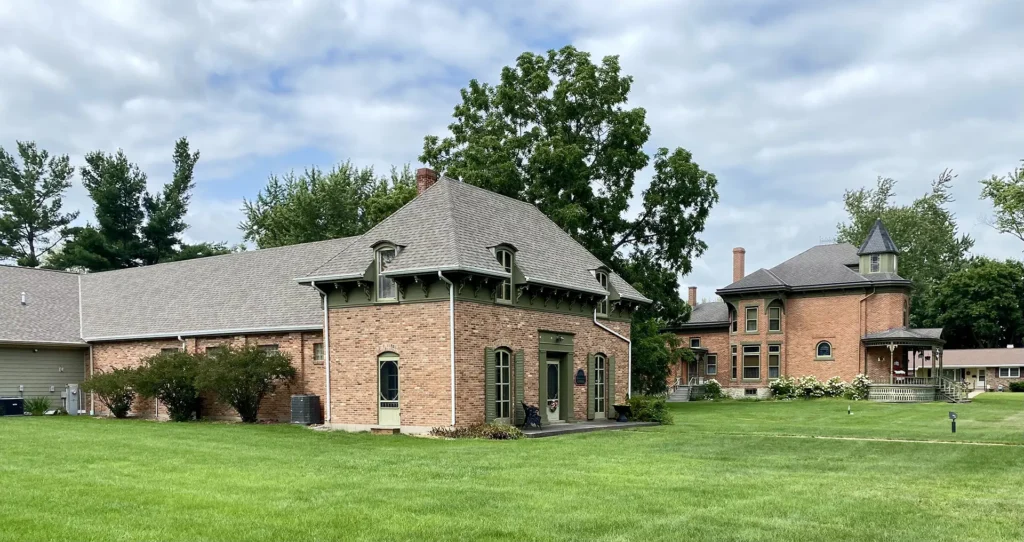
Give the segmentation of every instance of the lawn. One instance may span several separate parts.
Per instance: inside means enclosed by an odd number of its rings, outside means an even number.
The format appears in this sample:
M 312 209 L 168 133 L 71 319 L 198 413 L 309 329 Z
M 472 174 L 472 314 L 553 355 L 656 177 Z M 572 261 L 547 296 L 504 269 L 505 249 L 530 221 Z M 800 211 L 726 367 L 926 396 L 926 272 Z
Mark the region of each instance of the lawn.
M 701 402 L 672 405 L 676 425 L 513 442 L 453 441 L 396 436 L 316 432 L 288 425 L 182 424 L 76 418 L 0 418 L 0 540 L 74 539 L 78 540 L 317 539 L 414 540 L 454 539 L 574 540 L 1023 540 L 1024 532 L 1024 394 L 984 394 L 971 404 L 882 405 L 829 400 L 782 402 Z M 947 411 L 959 412 L 958 434 L 951 436 Z M 887 441 L 881 439 L 954 440 L 948 443 Z

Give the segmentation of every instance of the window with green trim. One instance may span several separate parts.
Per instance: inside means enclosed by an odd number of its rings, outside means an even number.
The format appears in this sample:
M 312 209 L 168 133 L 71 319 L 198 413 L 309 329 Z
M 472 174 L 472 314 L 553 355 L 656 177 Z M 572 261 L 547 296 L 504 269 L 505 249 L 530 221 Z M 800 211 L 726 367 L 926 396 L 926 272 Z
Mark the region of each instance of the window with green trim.
M 511 352 L 505 349 L 497 349 L 495 353 L 495 415 L 497 419 L 508 420 L 511 414 Z
M 505 279 L 499 284 L 496 296 L 496 301 L 504 303 L 512 303 L 512 283 L 511 279 Z M 511 274 L 513 269 L 513 254 L 510 250 L 504 249 L 496 249 L 496 256 L 499 263 L 506 273 Z
M 594 411 L 600 413 L 605 411 L 605 385 L 606 357 L 602 354 L 596 354 L 594 357 Z
M 746 316 L 746 320 L 745 329 L 746 332 L 758 332 L 758 324 L 757 319 L 758 315 L 758 311 L 757 307 L 747 307 L 745 312 Z
M 603 290 L 608 291 L 608 276 L 607 272 L 600 270 L 596 270 L 595 275 Z M 609 304 L 607 296 L 598 302 L 597 310 L 598 314 L 607 316 Z
M 377 294 L 378 300 L 397 300 L 397 287 L 394 279 L 383 275 L 388 266 L 394 259 L 397 255 L 397 250 L 393 247 L 385 247 L 377 250 L 376 254 L 377 264 Z
M 781 345 L 774 344 L 768 346 L 768 375 L 769 379 L 776 379 L 780 378 L 781 352 Z
M 781 331 L 781 307 L 774 306 L 768 308 L 769 326 L 769 331 L 775 331 L 773 332 Z
M 743 379 L 760 379 L 760 359 L 761 351 L 759 345 L 748 345 L 743 347 Z

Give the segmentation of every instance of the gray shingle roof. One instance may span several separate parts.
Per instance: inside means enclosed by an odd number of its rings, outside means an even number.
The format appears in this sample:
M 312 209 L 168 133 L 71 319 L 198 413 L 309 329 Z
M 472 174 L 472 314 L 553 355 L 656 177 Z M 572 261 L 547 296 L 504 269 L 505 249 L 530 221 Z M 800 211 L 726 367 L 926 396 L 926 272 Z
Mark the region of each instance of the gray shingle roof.
M 711 302 L 701 303 L 694 307 L 688 321 L 683 323 L 671 326 L 666 329 L 678 329 L 698 327 L 729 326 L 729 321 L 728 306 L 725 302 L 719 301 Z
M 79 343 L 84 345 L 79 332 L 78 275 L 64 272 L 5 266 L 0 266 L 0 342 L 33 343 L 37 344 L 54 343 Z M 21 296 L 24 291 L 26 304 L 21 303 Z
M 862 340 L 869 341 L 892 340 L 908 340 L 941 341 L 942 328 L 916 328 L 898 327 L 883 331 L 871 333 L 864 336 Z
M 450 178 L 440 178 L 437 183 L 384 221 L 353 241 L 333 257 L 301 279 L 307 282 L 312 279 L 342 279 L 360 277 L 372 262 L 374 245 L 384 240 L 404 247 L 390 265 L 387 274 L 398 275 L 441 270 L 461 270 L 507 277 L 491 251 L 494 246 L 507 243 L 515 248 L 515 264 L 529 282 L 600 294 L 606 293 L 591 272 L 604 264 L 533 206 Z M 613 272 L 610 276 L 610 285 L 623 298 L 647 303 L 651 301 Z
M 128 269 L 82 275 L 83 336 L 88 340 L 121 337 L 170 336 L 221 331 L 315 329 L 322 328 L 323 317 L 319 295 L 314 289 L 295 283 L 294 277 L 301 275 L 333 253 L 339 251 L 354 238 L 339 239 Z
M 899 251 L 886 228 L 880 219 L 876 220 L 868 234 L 867 238 L 861 246 L 857 253 L 859 255 L 889 253 L 899 254 Z
M 849 244 L 818 245 L 768 270 L 761 269 L 717 291 L 724 294 L 756 290 L 789 290 L 812 289 L 820 287 L 840 287 L 862 285 L 870 286 L 874 284 L 894 284 L 909 285 L 910 282 L 894 273 L 877 273 L 866 276 L 861 274 L 854 269 L 859 263 L 857 248 Z

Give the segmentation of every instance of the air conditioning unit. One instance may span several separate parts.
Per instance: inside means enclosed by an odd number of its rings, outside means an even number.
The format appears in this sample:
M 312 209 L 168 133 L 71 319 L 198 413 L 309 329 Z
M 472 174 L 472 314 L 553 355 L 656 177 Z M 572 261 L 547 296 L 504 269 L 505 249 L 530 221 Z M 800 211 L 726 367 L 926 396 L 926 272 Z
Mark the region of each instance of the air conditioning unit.
M 313 425 L 323 423 L 322 411 L 320 405 L 319 396 L 315 395 L 293 395 L 291 398 L 291 424 Z
M 19 416 L 24 415 L 24 399 L 19 397 L 17 398 L 0 398 L 0 416 Z

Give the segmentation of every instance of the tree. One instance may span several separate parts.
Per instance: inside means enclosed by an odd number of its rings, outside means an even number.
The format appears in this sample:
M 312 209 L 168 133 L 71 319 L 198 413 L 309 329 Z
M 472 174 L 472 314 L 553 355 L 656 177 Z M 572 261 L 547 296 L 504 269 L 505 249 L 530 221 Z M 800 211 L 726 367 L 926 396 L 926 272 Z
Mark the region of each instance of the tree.
M 145 359 L 142 366 L 137 369 L 134 379 L 135 390 L 140 396 L 159 400 L 167 409 L 171 419 L 178 422 L 189 421 L 195 416 L 200 394 L 197 384 L 200 356 L 179 351 L 161 353 Z
M 64 192 L 71 186 L 71 178 L 74 172 L 67 155 L 51 157 L 46 150 L 39 150 L 33 142 L 16 142 L 22 166 L 18 166 L 14 158 L 0 146 L 0 260 L 13 258 L 18 266 L 35 267 L 40 265 L 42 257 L 63 240 L 68 225 L 77 218 L 78 212 L 62 213 Z
M 188 260 L 212 256 L 228 254 L 245 251 L 245 246 L 241 244 L 234 246 L 229 246 L 223 243 L 204 243 L 194 244 L 181 244 L 180 249 L 169 256 L 160 260 L 161 263 Z
M 935 325 L 935 314 L 931 306 L 932 289 L 949 274 L 962 269 L 967 260 L 967 254 L 974 244 L 974 239 L 958 232 L 954 215 L 946 207 L 952 200 L 949 191 L 954 176 L 947 169 L 932 184 L 931 190 L 908 205 L 894 204 L 896 180 L 879 177 L 875 190 L 865 188 L 847 191 L 844 195 L 845 208 L 849 216 L 849 222 L 838 224 L 838 240 L 858 246 L 862 244 L 876 219 L 881 218 L 900 251 L 898 273 L 914 283 L 914 301 L 911 307 L 911 326 L 920 327 Z
M 944 327 L 947 348 L 994 348 L 1012 344 L 1020 345 L 1024 335 L 1024 263 L 1013 261 L 1002 262 L 984 258 L 974 258 L 963 270 L 950 274 L 935 287 L 933 304 L 938 324 Z
M 637 393 L 645 395 L 663 394 L 667 388 L 667 382 L 672 365 L 684 361 L 689 362 L 695 359 L 693 352 L 688 348 L 680 346 L 679 338 L 673 333 L 662 333 L 660 320 L 652 318 L 634 320 L 631 330 L 633 357 L 633 365 L 634 387 Z
M 182 137 L 176 143 L 173 156 L 174 172 L 171 181 L 164 186 L 160 194 L 153 195 L 146 193 L 143 197 L 142 204 L 148 220 L 141 230 L 141 235 L 149 250 L 144 260 L 146 264 L 156 263 L 177 256 L 182 242 L 180 236 L 188 227 L 184 220 L 194 185 L 194 169 L 200 155 L 199 151 L 191 152 L 186 138 Z
M 212 391 L 222 400 L 233 407 L 239 414 L 243 422 L 254 423 L 258 420 L 258 412 L 263 399 L 281 384 L 296 377 L 296 370 L 286 355 L 277 351 L 269 351 L 253 344 L 239 349 L 226 349 L 206 358 L 199 371 L 198 384 L 201 389 Z
M 643 148 L 651 134 L 642 107 L 626 108 L 633 78 L 621 75 L 618 56 L 606 56 L 599 65 L 591 62 L 590 55 L 570 46 L 542 55 L 523 53 L 513 66 L 503 68 L 496 87 L 473 80 L 461 91 L 462 102 L 455 107 L 449 137 L 426 136 L 421 160 L 449 176 L 534 204 L 578 242 L 657 302 L 651 313 L 668 320 L 685 320 L 689 307 L 679 298 L 677 274 L 691 272 L 692 260 L 705 252 L 706 245 L 700 238 L 711 206 L 718 201 L 716 177 L 700 168 L 686 149 L 658 149 L 654 157 L 653 177 L 649 188 L 641 192 L 639 212 L 635 218 L 626 218 L 637 174 L 651 162 Z
M 407 166 L 401 170 L 393 169 L 389 177 L 376 177 L 373 168 L 358 168 L 346 161 L 327 172 L 313 166 L 298 176 L 293 172 L 281 177 L 271 175 L 266 186 L 258 194 L 254 201 L 244 201 L 243 208 L 246 218 L 239 226 L 246 240 L 253 241 L 260 249 L 359 235 L 371 228 L 417 195 L 415 180 Z
M 983 199 L 990 199 L 995 209 L 995 215 L 991 225 L 1001 232 L 1011 234 L 1024 242 L 1024 167 L 1014 170 L 1004 177 L 994 176 L 987 180 L 981 181 L 983 187 L 981 195 Z

